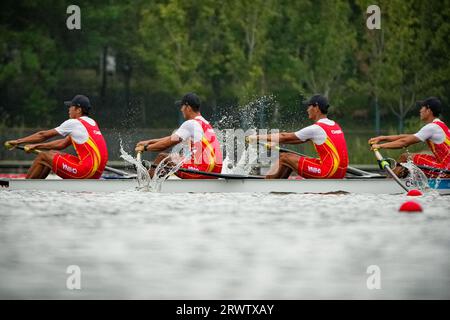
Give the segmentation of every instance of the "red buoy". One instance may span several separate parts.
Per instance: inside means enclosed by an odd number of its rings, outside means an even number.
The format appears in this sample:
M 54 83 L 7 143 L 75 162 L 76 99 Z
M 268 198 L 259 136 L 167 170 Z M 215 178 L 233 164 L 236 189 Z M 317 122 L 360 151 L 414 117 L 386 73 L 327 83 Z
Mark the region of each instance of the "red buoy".
M 421 191 L 417 189 L 412 189 L 408 191 L 407 196 L 421 196 L 423 195 Z
M 414 201 L 407 201 L 403 203 L 399 209 L 400 212 L 421 212 L 423 211 L 422 206 L 418 203 Z

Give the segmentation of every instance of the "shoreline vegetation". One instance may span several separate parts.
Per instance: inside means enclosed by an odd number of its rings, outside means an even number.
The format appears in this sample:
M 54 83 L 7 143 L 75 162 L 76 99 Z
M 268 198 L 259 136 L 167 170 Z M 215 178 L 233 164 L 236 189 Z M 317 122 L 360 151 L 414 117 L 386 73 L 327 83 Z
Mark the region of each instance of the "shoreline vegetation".
M 68 29 L 66 22 L 74 17 L 67 13 L 67 3 L 51 1 L 3 1 L 0 5 L 0 124 L 7 127 L 51 127 L 63 121 L 66 116 L 62 102 L 79 93 L 89 96 L 95 110 L 94 117 L 103 128 L 173 128 L 180 122 L 180 115 L 172 103 L 186 92 L 196 92 L 203 99 L 202 114 L 213 123 L 223 114 L 239 114 L 246 108 L 255 110 L 256 127 L 285 129 L 308 123 L 299 111 L 301 101 L 315 93 L 321 93 L 329 97 L 335 119 L 349 130 L 363 127 L 376 133 L 391 128 L 396 133 L 406 132 L 408 121 L 417 117 L 415 101 L 430 96 L 440 96 L 444 106 L 449 106 L 450 96 L 449 24 L 450 18 L 450 0 L 378 1 L 381 12 L 381 29 L 367 29 L 367 9 L 372 3 L 367 0 L 341 0 L 325 1 L 305 0 L 285 1 L 275 0 L 184 1 L 174 0 L 152 1 L 82 1 L 76 2 L 80 9 L 80 29 Z

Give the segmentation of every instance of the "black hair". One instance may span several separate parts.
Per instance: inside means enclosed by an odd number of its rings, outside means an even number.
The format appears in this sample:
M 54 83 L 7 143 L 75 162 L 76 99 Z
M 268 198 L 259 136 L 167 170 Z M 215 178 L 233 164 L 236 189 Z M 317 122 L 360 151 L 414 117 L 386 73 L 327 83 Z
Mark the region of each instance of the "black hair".
M 89 116 L 90 109 L 88 108 L 83 107 L 79 106 L 75 106 L 76 108 L 80 108 L 82 113 L 82 116 Z
M 193 111 L 195 112 L 199 112 L 200 108 L 199 106 L 193 106 L 187 103 L 186 105 L 187 105 L 192 108 Z
M 323 107 L 321 106 L 316 104 L 317 107 L 318 105 L 320 112 L 321 110 L 322 114 L 326 115 L 328 111 L 329 105 L 325 106 L 327 107 Z
M 323 106 L 318 103 L 313 104 L 314 107 L 318 107 L 322 114 L 326 115 L 328 111 L 329 105 Z
M 439 117 L 441 113 L 441 110 L 437 110 L 436 108 L 431 107 L 427 105 L 424 105 L 424 107 L 427 107 L 425 108 L 430 109 L 434 117 Z
M 426 99 L 418 102 L 419 106 L 424 107 L 425 107 L 431 110 L 434 117 L 438 117 L 441 113 L 442 111 L 442 107 L 440 99 L 436 97 L 430 97 Z

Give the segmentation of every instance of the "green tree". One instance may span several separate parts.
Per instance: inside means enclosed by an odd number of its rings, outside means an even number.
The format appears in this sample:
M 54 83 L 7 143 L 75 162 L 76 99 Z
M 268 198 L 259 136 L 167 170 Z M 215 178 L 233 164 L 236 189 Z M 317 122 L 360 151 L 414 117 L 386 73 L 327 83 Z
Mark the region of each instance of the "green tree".
M 318 92 L 335 97 L 341 95 L 345 86 L 347 69 L 347 61 L 355 45 L 355 31 L 349 19 L 351 11 L 347 2 L 338 0 L 331 2 L 301 2 L 288 12 L 288 22 L 294 25 L 289 27 L 290 31 L 284 44 L 290 48 L 287 70 L 283 70 L 288 73 L 298 91 Z
M 448 85 L 449 64 L 448 59 L 444 58 L 448 45 L 448 25 L 445 21 L 445 17 L 449 15 L 448 2 L 431 1 L 427 3 L 418 0 L 405 2 L 401 1 L 381 1 L 379 5 L 381 9 L 382 19 L 381 30 L 365 30 L 362 34 L 356 57 L 361 78 L 353 80 L 353 87 L 363 95 L 369 92 L 374 102 L 385 106 L 398 120 L 398 132 L 404 132 L 404 120 L 415 105 L 417 98 L 432 95 L 439 95 L 445 99 L 448 95 L 445 90 Z M 370 1 L 359 1 L 360 10 L 364 13 Z M 438 63 L 441 68 L 435 68 Z

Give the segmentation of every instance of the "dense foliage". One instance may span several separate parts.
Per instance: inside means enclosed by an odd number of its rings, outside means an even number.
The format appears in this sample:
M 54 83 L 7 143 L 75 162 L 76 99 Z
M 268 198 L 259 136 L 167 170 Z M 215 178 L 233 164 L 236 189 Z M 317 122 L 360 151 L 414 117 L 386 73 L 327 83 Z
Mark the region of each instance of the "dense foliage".
M 145 127 L 175 127 L 180 117 L 172 102 L 185 92 L 196 91 L 204 99 L 204 112 L 215 121 L 223 112 L 236 113 L 245 105 L 266 96 L 271 103 L 260 110 L 265 114 L 261 124 L 279 128 L 298 127 L 305 119 L 297 115 L 301 99 L 311 94 L 320 92 L 329 96 L 335 117 L 347 123 L 347 127 L 374 130 L 375 111 L 378 106 L 382 129 L 387 129 L 387 123 L 400 131 L 404 130 L 404 120 L 417 114 L 412 111 L 417 99 L 432 95 L 440 96 L 447 107 L 450 97 L 450 63 L 448 57 L 450 42 L 450 0 L 382 0 L 377 3 L 381 9 L 381 30 L 369 30 L 366 26 L 366 10 L 372 1 L 360 0 L 277 0 L 161 0 L 81 1 L 77 3 L 81 9 L 81 30 L 68 30 L 66 9 L 71 3 L 57 0 L 17 1 L 4 0 L 0 5 L 0 115 L 4 126 L 50 126 L 67 117 L 61 102 L 80 92 L 92 97 L 96 114 L 104 127 L 119 128 L 134 125 Z M 115 58 L 115 70 L 104 72 L 108 55 Z

